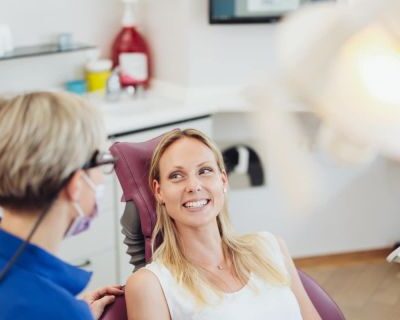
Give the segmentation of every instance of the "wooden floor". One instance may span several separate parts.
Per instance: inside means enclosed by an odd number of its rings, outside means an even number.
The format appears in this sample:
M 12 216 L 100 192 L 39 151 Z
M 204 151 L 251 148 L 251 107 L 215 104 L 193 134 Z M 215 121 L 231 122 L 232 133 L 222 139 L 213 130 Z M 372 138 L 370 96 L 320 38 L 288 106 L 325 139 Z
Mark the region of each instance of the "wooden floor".
M 378 257 L 344 261 L 338 263 L 336 258 L 333 263 L 329 263 L 329 259 L 325 260 L 321 263 L 314 263 L 310 260 L 296 262 L 298 267 L 310 275 L 327 291 L 340 307 L 348 320 L 400 320 L 400 263 L 388 264 L 382 255 Z

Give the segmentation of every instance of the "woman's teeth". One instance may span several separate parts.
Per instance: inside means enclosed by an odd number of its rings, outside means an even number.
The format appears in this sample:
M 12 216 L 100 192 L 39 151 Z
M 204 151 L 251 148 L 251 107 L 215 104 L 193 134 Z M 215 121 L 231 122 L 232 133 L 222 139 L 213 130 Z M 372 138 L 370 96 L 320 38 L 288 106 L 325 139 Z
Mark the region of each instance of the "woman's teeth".
M 192 202 L 193 201 L 189 202 L 186 202 L 184 205 L 184 207 L 189 208 L 198 208 L 203 207 L 208 204 L 209 200 L 203 199 L 205 200 L 201 200 Z

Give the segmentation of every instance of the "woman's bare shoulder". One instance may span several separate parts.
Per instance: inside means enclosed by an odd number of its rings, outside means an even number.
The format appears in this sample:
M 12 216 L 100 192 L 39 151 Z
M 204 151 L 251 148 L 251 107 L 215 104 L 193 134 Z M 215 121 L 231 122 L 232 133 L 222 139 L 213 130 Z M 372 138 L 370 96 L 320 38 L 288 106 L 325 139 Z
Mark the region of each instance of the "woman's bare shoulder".
M 162 288 L 158 279 L 156 275 L 151 271 L 145 268 L 141 268 L 130 276 L 127 281 L 125 289 L 126 294 L 130 296 L 138 296 L 142 299 L 147 296 L 162 296 L 163 298 L 163 293 Z
M 156 275 L 151 271 L 145 268 L 142 268 L 130 275 L 127 281 L 126 287 L 132 288 L 141 287 L 144 285 L 146 286 L 159 284 L 159 282 Z
M 156 275 L 151 271 L 142 267 L 141 269 L 131 275 L 128 279 L 125 289 L 125 294 L 128 312 L 128 319 L 170 319 L 168 306 L 160 283 Z M 159 306 L 156 309 L 151 307 L 155 305 Z

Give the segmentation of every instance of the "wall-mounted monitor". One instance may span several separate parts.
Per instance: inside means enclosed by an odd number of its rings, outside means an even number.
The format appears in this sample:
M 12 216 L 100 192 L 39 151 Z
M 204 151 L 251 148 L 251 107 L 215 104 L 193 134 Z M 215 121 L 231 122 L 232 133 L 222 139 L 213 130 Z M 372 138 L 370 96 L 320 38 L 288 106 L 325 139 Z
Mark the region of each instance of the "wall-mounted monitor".
M 211 24 L 251 23 L 256 23 L 273 22 L 278 20 L 285 14 L 291 11 L 298 9 L 301 5 L 312 2 L 327 1 L 333 1 L 331 0 L 209 0 L 209 20 Z

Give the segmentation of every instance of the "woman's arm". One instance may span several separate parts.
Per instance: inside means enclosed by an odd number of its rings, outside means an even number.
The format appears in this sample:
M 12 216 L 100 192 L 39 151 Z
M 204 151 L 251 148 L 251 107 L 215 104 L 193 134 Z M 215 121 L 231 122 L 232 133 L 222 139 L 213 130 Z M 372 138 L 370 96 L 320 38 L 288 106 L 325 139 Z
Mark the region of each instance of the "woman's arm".
M 278 241 L 282 252 L 285 258 L 285 262 L 291 278 L 291 288 L 297 299 L 300 306 L 302 316 L 304 320 L 322 320 L 307 294 L 306 290 L 305 290 L 293 261 L 290 255 L 286 245 L 283 240 L 278 237 Z
M 151 271 L 144 269 L 140 269 L 129 277 L 125 289 L 125 295 L 128 317 L 129 320 L 151 320 L 155 319 L 160 320 L 170 320 L 169 309 L 162 289 L 158 279 Z

